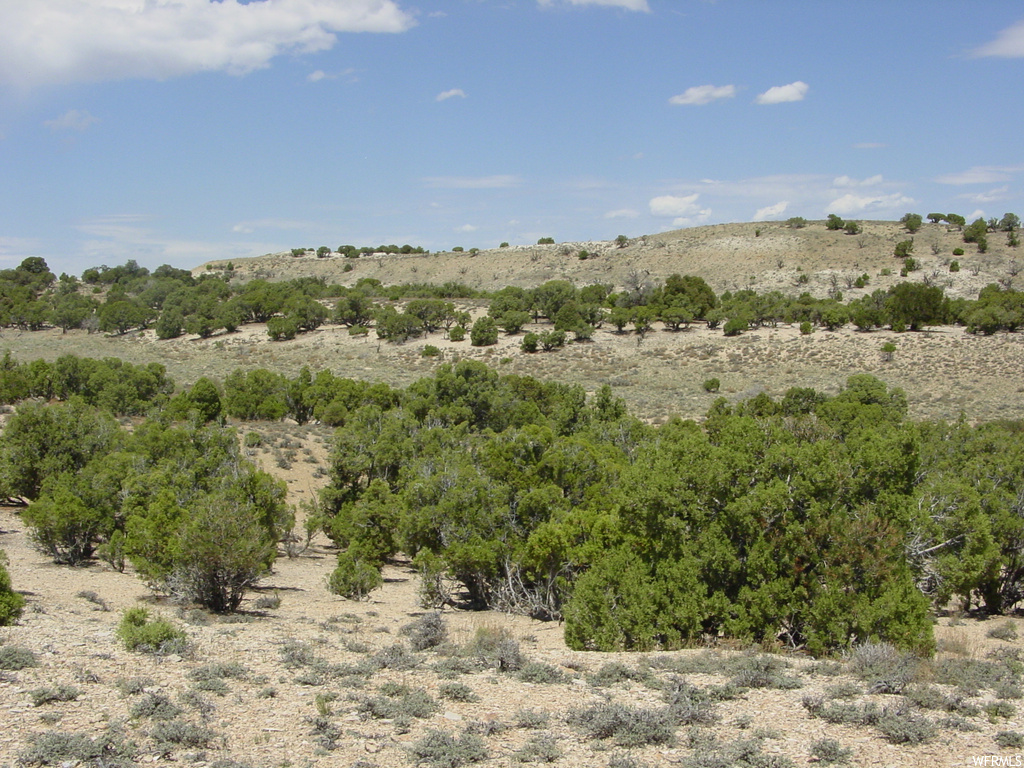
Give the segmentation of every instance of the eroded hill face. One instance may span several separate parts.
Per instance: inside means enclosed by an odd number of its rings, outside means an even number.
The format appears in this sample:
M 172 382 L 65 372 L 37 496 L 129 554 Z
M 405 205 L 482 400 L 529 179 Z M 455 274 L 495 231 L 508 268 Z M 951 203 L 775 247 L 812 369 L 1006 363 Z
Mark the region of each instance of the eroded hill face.
M 988 253 L 980 254 L 976 245 L 964 243 L 961 231 L 944 224 L 925 223 L 913 236 L 898 222 L 863 221 L 860 235 L 828 230 L 820 220 L 797 230 L 781 222 L 727 224 L 683 229 L 629 239 L 623 246 L 615 241 L 566 242 L 549 245 L 518 245 L 472 252 L 445 252 L 423 255 L 377 255 L 346 259 L 335 254 L 319 259 L 312 250 L 297 258 L 288 252 L 232 261 L 236 278 L 245 281 L 259 277 L 276 281 L 308 275 L 321 276 L 329 283 L 352 285 L 361 278 L 375 278 L 386 284 L 460 282 L 477 289 L 494 290 L 510 285 L 532 287 L 551 279 L 569 279 L 579 286 L 607 282 L 620 289 L 638 281 L 662 281 L 673 273 L 701 275 L 716 292 L 749 288 L 761 292 L 776 290 L 794 294 L 806 291 L 820 297 L 837 288 L 849 299 L 861 295 L 851 284 L 863 272 L 873 277 L 867 292 L 897 283 L 902 262 L 893 255 L 897 242 L 914 239 L 913 256 L 922 267 L 905 278 L 942 285 L 950 296 L 972 298 L 986 285 L 1011 276 L 1017 262 L 1024 263 L 1024 255 L 1008 245 L 1006 233 L 990 232 Z M 196 274 L 228 264 L 217 260 L 197 267 Z M 962 270 L 951 274 L 949 263 L 958 260 Z M 956 248 L 964 248 L 964 256 L 953 255 Z M 889 277 L 878 274 L 885 269 L 891 270 Z

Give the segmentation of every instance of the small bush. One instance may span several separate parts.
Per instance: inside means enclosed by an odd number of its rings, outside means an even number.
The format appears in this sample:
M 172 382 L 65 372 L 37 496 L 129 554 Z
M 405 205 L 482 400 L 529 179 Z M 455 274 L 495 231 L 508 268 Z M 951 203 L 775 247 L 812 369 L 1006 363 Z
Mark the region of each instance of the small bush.
M 126 610 L 123 614 L 116 631 L 117 636 L 129 651 L 162 654 L 182 653 L 186 646 L 186 634 L 163 618 L 151 618 L 148 609 L 137 607 Z
M 436 357 L 440 356 L 441 352 L 437 346 L 428 344 L 423 347 L 421 354 L 424 357 Z
M 512 672 L 520 670 L 524 663 L 519 644 L 512 636 L 511 632 L 506 627 L 498 628 L 487 626 L 477 627 L 473 640 L 464 649 L 465 654 L 471 657 L 475 657 L 483 666 L 505 672 Z
M 619 746 L 632 747 L 673 743 L 675 735 L 675 726 L 668 708 L 656 709 L 628 707 L 620 704 L 602 703 L 571 711 L 568 717 L 569 723 L 581 730 L 590 738 L 603 740 L 610 739 Z
M 1008 719 L 1013 717 L 1016 712 L 1016 708 L 1012 703 L 1000 700 L 985 704 L 982 708 L 986 714 L 990 722 L 996 722 L 999 718 Z
M 705 391 L 710 393 L 714 393 L 719 391 L 720 387 L 720 380 L 717 378 L 711 378 L 703 382 L 702 386 Z
M 855 648 L 849 656 L 848 665 L 851 673 L 870 684 L 869 692 L 899 694 L 914 679 L 920 664 L 919 659 L 911 654 L 900 650 L 891 644 L 884 643 L 866 643 Z
M 885 707 L 877 723 L 877 728 L 890 743 L 897 744 L 920 744 L 931 740 L 937 734 L 937 729 L 934 723 L 930 720 L 914 713 L 906 706 Z
M 24 597 L 13 590 L 9 574 L 6 567 L 7 561 L 6 554 L 0 550 L 0 626 L 7 626 L 15 623 L 21 616 L 25 603 Z
M 131 766 L 137 749 L 133 743 L 125 741 L 123 734 L 113 728 L 94 739 L 82 734 L 72 734 L 59 731 L 50 731 L 30 736 L 30 746 L 19 755 L 19 762 L 28 765 L 58 766 L 90 763 L 108 768 L 118 768 Z
M 447 638 L 447 629 L 445 621 L 440 612 L 432 612 L 423 615 L 415 621 L 405 626 L 400 630 L 400 634 L 408 635 L 411 648 L 416 651 L 424 651 L 442 644 Z
M 1006 621 L 988 630 L 986 634 L 989 638 L 997 639 L 1009 642 L 1016 640 L 1018 636 L 1016 627 L 1012 621 Z
M 955 247 L 952 252 L 954 256 L 961 256 L 965 255 L 965 253 L 964 249 L 960 247 Z
M 460 342 L 464 340 L 466 332 L 466 329 L 461 325 L 456 325 L 449 330 L 448 335 L 449 340 L 455 342 Z
M 487 751 L 482 739 L 475 734 L 465 733 L 458 738 L 438 730 L 430 729 L 423 738 L 413 744 L 410 751 L 418 764 L 425 764 L 434 768 L 454 768 L 471 763 L 479 762 L 487 758 Z
M 415 668 L 421 663 L 421 659 L 399 642 L 387 647 L 372 656 L 372 661 L 378 668 L 402 671 Z
M 38 660 L 36 655 L 33 651 L 26 647 L 18 645 L 4 645 L 0 647 L 0 670 L 9 671 L 15 671 L 38 666 Z
M 182 710 L 162 694 L 146 693 L 133 702 L 129 707 L 129 714 L 132 719 L 173 720 L 182 715 Z
M 556 684 L 564 681 L 564 675 L 558 668 L 546 663 L 533 661 L 528 661 L 522 666 L 517 675 L 518 679 L 525 682 L 544 684 Z
M 522 709 L 515 713 L 513 722 L 515 727 L 520 729 L 533 730 L 543 728 L 548 724 L 550 717 L 548 713 L 542 710 Z
M 59 702 L 74 701 L 81 695 L 81 691 L 73 686 L 65 684 L 61 684 L 56 686 L 47 686 L 29 691 L 33 706 L 36 707 L 55 702 Z
M 961 266 L 958 260 L 953 260 L 949 265 L 949 272 L 955 273 L 960 272 Z
M 328 589 L 333 593 L 349 599 L 361 600 L 367 597 L 369 593 L 383 584 L 383 579 L 380 569 L 346 551 L 338 552 L 337 561 L 337 566 L 328 579 Z
M 1024 733 L 1013 731 L 1000 731 L 995 734 L 994 739 L 997 745 L 1002 748 L 1019 748 L 1024 747 Z
M 211 746 L 217 735 L 210 729 L 180 720 L 169 720 L 167 721 L 158 721 L 149 735 L 157 744 L 159 749 L 165 753 L 171 751 L 175 748 L 205 748 Z
M 470 687 L 461 683 L 454 682 L 450 683 L 444 683 L 439 686 L 438 693 L 441 698 L 449 701 L 464 702 L 474 702 L 479 700 L 479 698 Z
M 710 725 L 718 720 L 711 697 L 705 692 L 687 683 L 682 678 L 672 678 L 666 687 L 665 698 L 673 721 L 679 725 Z
M 512 756 L 518 762 L 530 762 L 549 763 L 557 761 L 562 755 L 562 751 L 559 747 L 556 738 L 549 734 L 541 734 L 529 740 L 518 750 Z
M 124 678 L 119 678 L 113 683 L 123 697 L 141 694 L 145 692 L 145 688 L 157 685 L 155 681 L 152 677 L 140 676 L 142 677 Z
M 809 321 L 804 321 L 800 323 L 799 330 L 802 335 L 810 335 L 814 332 L 814 328 L 813 324 Z
M 812 743 L 810 749 L 810 754 L 820 762 L 826 764 L 840 764 L 849 762 L 852 755 L 852 749 L 844 747 L 837 741 L 833 739 L 822 739 Z
M 538 334 L 533 332 L 527 332 L 523 338 L 520 347 L 523 352 L 529 353 L 533 353 L 537 352 L 540 342 L 540 338 Z

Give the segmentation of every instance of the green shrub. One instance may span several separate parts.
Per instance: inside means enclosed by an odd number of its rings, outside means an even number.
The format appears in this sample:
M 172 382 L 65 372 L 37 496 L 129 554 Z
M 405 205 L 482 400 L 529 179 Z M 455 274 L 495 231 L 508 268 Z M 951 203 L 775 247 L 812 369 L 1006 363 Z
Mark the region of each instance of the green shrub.
M 529 353 L 533 353 L 537 352 L 539 344 L 539 335 L 533 332 L 529 332 L 524 335 L 521 344 L 521 351 Z
M 717 378 L 711 378 L 704 381 L 702 385 L 703 389 L 707 392 L 712 393 L 718 392 L 720 388 L 720 380 Z
M 113 683 L 123 697 L 125 697 L 142 694 L 147 687 L 152 687 L 157 684 L 153 678 L 146 676 L 129 678 L 119 678 Z
M 907 706 L 885 707 L 877 723 L 877 728 L 890 743 L 897 744 L 919 744 L 927 742 L 934 738 L 938 732 L 934 723 L 929 719 L 916 714 Z
M 952 252 L 954 256 L 961 256 L 965 255 L 965 251 L 964 249 L 960 247 L 955 247 Z
M 460 342 L 464 340 L 466 332 L 466 329 L 461 325 L 454 325 L 448 332 L 448 337 L 450 341 L 456 342 Z
M 151 618 L 148 609 L 137 607 L 125 610 L 115 633 L 129 651 L 162 654 L 180 654 L 186 649 L 186 634 L 162 617 Z
M 333 593 L 349 599 L 358 600 L 364 599 L 369 593 L 383 584 L 383 578 L 379 568 L 348 552 L 344 551 L 338 553 L 337 566 L 328 579 L 328 589 Z
M 570 711 L 567 719 L 570 724 L 582 731 L 590 738 L 603 740 L 610 739 L 619 746 L 635 747 L 673 743 L 675 736 L 675 726 L 669 709 L 634 708 L 614 703 L 601 703 Z
M 953 260 L 949 265 L 949 272 L 954 273 L 959 272 L 961 268 L 960 264 L 958 260 Z
M 504 627 L 498 628 L 487 626 L 478 627 L 472 640 L 463 650 L 466 655 L 476 658 L 483 666 L 501 671 L 512 672 L 520 670 L 524 663 L 519 644 L 508 629 Z
M 441 683 L 438 689 L 438 693 L 441 698 L 449 701 L 464 702 L 474 702 L 480 699 L 471 688 L 464 684 L 456 682 Z
M 804 321 L 800 323 L 799 330 L 802 335 L 809 335 L 813 333 L 814 329 L 813 324 L 809 321 Z
M 5 552 L 0 551 L 0 626 L 5 626 L 13 624 L 20 618 L 24 607 L 25 601 L 23 596 L 13 590 L 10 576 L 6 567 L 7 559 Z M 0 648 L 0 654 L 4 650 Z
M 157 722 L 149 734 L 161 752 L 167 753 L 176 748 L 208 748 L 216 738 L 216 733 L 208 728 L 179 720 L 163 720 Z
M 870 693 L 879 693 L 898 694 L 915 679 L 920 665 L 920 659 L 912 654 L 900 650 L 890 643 L 866 643 L 853 648 L 848 659 L 848 666 L 851 673 L 868 683 Z
M 359 710 L 370 717 L 382 719 L 409 718 L 427 718 L 440 711 L 440 706 L 425 690 L 420 688 L 412 689 L 403 685 L 396 684 L 391 688 L 382 685 L 384 695 L 363 699 L 358 706 Z
M 129 707 L 129 714 L 132 719 L 173 720 L 182 715 L 182 710 L 169 699 L 161 694 L 153 693 L 145 693 L 132 703 Z
M 554 684 L 564 682 L 564 675 L 558 668 L 546 663 L 534 661 L 528 661 L 522 667 L 517 674 L 518 679 L 525 682 L 544 684 Z
M 471 346 L 489 346 L 497 343 L 499 334 L 499 329 L 494 319 L 488 316 L 484 316 L 475 321 L 470 331 Z
M 542 710 L 520 709 L 515 713 L 513 722 L 515 727 L 520 729 L 533 730 L 543 728 L 547 725 L 550 719 L 550 714 Z
M 439 348 L 433 345 L 428 344 L 423 347 L 421 354 L 424 357 L 435 357 L 440 356 L 441 352 Z
M 542 237 L 538 239 L 537 244 L 539 245 L 554 244 L 555 242 L 554 238 L 550 237 Z
M 734 317 L 728 319 L 723 328 L 724 335 L 729 337 L 736 336 L 748 329 L 749 323 L 745 317 Z

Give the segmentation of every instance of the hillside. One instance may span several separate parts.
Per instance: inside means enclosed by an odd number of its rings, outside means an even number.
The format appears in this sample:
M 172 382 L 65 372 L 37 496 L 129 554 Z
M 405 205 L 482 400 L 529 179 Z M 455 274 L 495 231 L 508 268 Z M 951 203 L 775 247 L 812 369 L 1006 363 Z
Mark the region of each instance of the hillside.
M 717 293 L 749 287 L 759 292 L 778 290 L 788 293 L 810 292 L 821 297 L 832 287 L 833 274 L 848 299 L 861 293 L 847 289 L 846 280 L 866 272 L 873 277 L 868 291 L 897 282 L 900 262 L 892 256 L 896 243 L 913 238 L 914 256 L 922 266 L 910 279 L 934 279 L 953 296 L 975 297 L 982 287 L 1008 275 L 1013 260 L 1024 261 L 1002 233 L 992 233 L 988 253 L 978 254 L 976 246 L 962 242 L 962 233 L 946 225 L 925 223 L 913 237 L 898 222 L 864 221 L 861 235 L 827 230 L 820 220 L 796 230 L 780 222 L 726 224 L 683 229 L 629 239 L 624 248 L 614 241 L 557 243 L 552 245 L 521 245 L 482 250 L 476 253 L 450 251 L 424 255 L 380 255 L 351 259 L 334 255 L 319 260 L 312 251 L 299 258 L 287 252 L 231 261 L 237 280 L 260 278 L 283 280 L 306 275 L 322 277 L 329 283 L 352 285 L 361 278 L 376 278 L 387 284 L 423 282 L 460 282 L 477 289 L 495 290 L 508 285 L 532 287 L 551 279 L 569 279 L 579 286 L 607 282 L 619 288 L 636 279 L 659 281 L 674 273 L 701 275 Z M 195 268 L 194 274 L 225 266 L 216 260 Z M 949 274 L 948 265 L 954 257 L 964 267 L 959 273 Z M 888 279 L 877 275 L 885 268 L 894 272 Z M 952 256 L 957 246 L 967 251 L 963 257 Z M 810 276 L 807 283 L 796 282 L 802 272 Z M 584 261 L 578 257 L 582 249 L 591 254 Z

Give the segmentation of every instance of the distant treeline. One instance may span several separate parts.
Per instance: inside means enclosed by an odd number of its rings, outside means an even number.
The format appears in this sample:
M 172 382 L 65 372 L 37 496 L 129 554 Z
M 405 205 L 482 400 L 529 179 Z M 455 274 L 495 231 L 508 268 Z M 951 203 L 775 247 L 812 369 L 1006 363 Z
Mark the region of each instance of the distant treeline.
M 520 346 L 529 352 L 561 346 L 570 340 L 587 341 L 603 325 L 644 335 L 660 322 L 666 331 L 681 331 L 698 322 L 730 336 L 764 326 L 796 323 L 805 334 L 820 328 L 832 330 L 851 324 L 863 332 L 887 327 L 895 331 L 916 330 L 929 325 L 960 324 L 973 334 L 1018 330 L 1024 323 L 1024 294 L 1012 289 L 1012 278 L 986 287 L 975 300 L 947 298 L 935 274 L 924 276 L 921 282 L 905 282 L 844 302 L 843 289 L 867 289 L 871 275 L 832 276 L 828 298 L 744 289 L 716 294 L 700 276 L 673 275 L 661 283 L 633 273 L 621 291 L 603 283 L 578 287 L 565 280 L 552 280 L 531 289 L 508 287 L 492 292 L 478 291 L 460 283 L 383 285 L 378 279 L 361 278 L 351 288 L 309 276 L 275 283 L 259 278 L 240 285 L 231 281 L 229 273 L 211 272 L 195 279 L 189 271 L 163 266 L 151 272 L 131 261 L 120 267 L 85 270 L 82 280 L 64 275 L 56 279 L 41 258 L 29 258 L 16 269 L 0 271 L 0 326 L 32 331 L 49 327 L 82 328 L 116 334 L 152 327 L 159 339 L 171 339 L 187 333 L 205 337 L 232 331 L 247 323 L 265 323 L 271 339 L 284 340 L 331 323 L 347 327 L 352 335 L 376 332 L 377 337 L 395 342 L 438 332 L 458 342 L 468 335 L 473 346 L 496 344 L 500 332 L 519 335 L 527 324 L 542 322 L 549 327 L 525 335 Z M 487 315 L 472 322 L 469 313 L 456 307 L 459 299 L 487 302 Z M 905 256 L 901 271 L 906 275 L 920 267 L 912 256 Z M 796 285 L 809 282 L 801 272 Z M 960 269 L 956 260 L 948 268 Z
M 718 399 L 702 424 L 674 418 L 658 428 L 635 419 L 607 386 L 589 396 L 578 386 L 498 373 L 479 362 L 462 361 L 400 390 L 306 370 L 292 379 L 260 368 L 176 391 L 160 367 L 73 358 L 19 364 L 7 355 L 0 370 L 4 399 L 19 401 L 0 442 L 0 496 L 28 504 L 22 513 L 37 546 L 59 563 L 78 564 L 98 555 L 120 568 L 127 558 L 155 589 L 230 611 L 271 563 L 279 543 L 295 540 L 282 486 L 246 463 L 223 417 L 318 419 L 337 425 L 330 462 L 330 483 L 309 515 L 310 530 L 322 529 L 340 549 L 329 587 L 344 596 L 361 597 L 381 583 L 380 567 L 399 552 L 411 556 L 421 575 L 423 605 L 465 604 L 564 619 L 569 646 L 604 650 L 674 648 L 708 637 L 727 636 L 830 653 L 867 640 L 887 640 L 922 653 L 933 649 L 931 610 L 957 600 L 995 614 L 1012 609 L 1024 596 L 1024 425 L 910 422 L 904 393 L 868 375 L 853 376 L 837 396 L 796 387 L 777 400 L 763 394 L 734 405 Z M 148 414 L 129 431 L 111 418 L 111 412 Z

